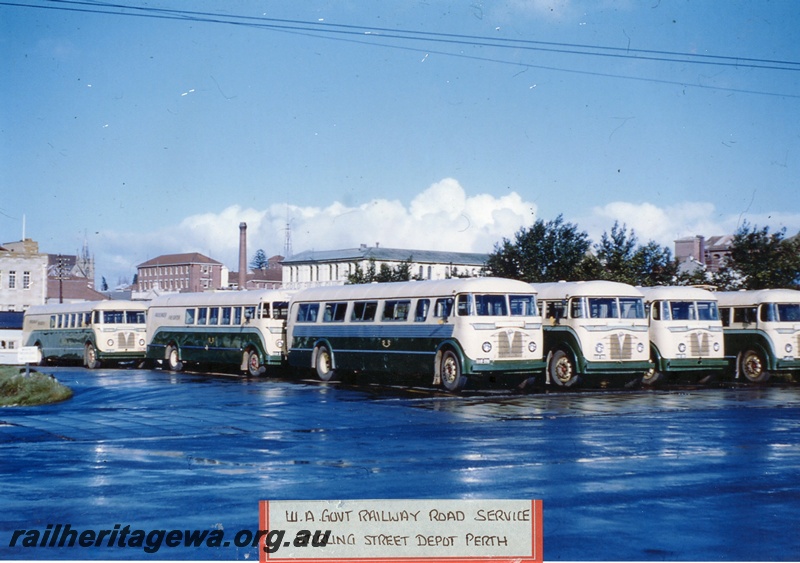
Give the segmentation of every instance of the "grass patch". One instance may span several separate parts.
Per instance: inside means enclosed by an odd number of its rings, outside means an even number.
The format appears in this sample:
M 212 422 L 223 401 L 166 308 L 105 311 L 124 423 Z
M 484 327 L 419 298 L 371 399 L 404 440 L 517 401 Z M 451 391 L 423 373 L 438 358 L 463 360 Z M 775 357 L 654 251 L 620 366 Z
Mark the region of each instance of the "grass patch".
M 48 404 L 63 401 L 72 397 L 73 393 L 71 389 L 59 383 L 56 379 L 49 375 L 33 371 L 26 377 L 24 373 L 20 373 L 20 368 L 16 366 L 0 366 L 0 406 L 28 406 Z

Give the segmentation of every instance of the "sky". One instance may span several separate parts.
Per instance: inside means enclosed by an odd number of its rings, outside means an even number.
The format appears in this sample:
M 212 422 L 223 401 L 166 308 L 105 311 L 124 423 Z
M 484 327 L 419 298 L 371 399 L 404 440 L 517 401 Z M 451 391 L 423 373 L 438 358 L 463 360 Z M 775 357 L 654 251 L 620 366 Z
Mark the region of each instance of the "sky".
M 792 235 L 800 231 L 800 6 L 794 1 L 676 0 L 508 0 L 504 1 L 320 0 L 132 1 L 0 0 L 0 243 L 33 238 L 42 252 L 75 254 L 86 244 L 96 260 L 97 276 L 112 285 L 133 279 L 138 264 L 165 253 L 200 252 L 238 270 L 239 222 L 247 222 L 248 254 L 285 255 L 288 232 L 293 253 L 370 246 L 486 253 L 538 219 L 549 221 L 561 214 L 597 242 L 617 221 L 633 231 L 642 244 L 652 240 L 673 249 L 676 237 L 730 234 L 745 223 Z

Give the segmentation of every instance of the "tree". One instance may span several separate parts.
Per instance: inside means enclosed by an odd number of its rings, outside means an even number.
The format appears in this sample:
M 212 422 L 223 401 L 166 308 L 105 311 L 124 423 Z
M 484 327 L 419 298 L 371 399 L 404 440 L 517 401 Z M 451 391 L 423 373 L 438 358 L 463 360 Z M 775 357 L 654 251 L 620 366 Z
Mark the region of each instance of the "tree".
M 591 244 L 586 233 L 578 230 L 576 225 L 564 222 L 563 217 L 560 213 L 555 219 L 547 222 L 539 219 L 529 228 L 522 228 L 516 233 L 514 242 L 504 238 L 502 242 L 496 245 L 487 262 L 488 269 L 496 276 L 532 282 L 544 282 L 564 280 L 571 281 L 581 279 L 581 265 Z
M 625 223 L 621 228 L 616 220 L 609 234 L 605 231 L 601 238 L 601 242 L 595 245 L 596 255 L 603 268 L 601 275 L 602 279 L 630 284 L 634 284 L 636 275 L 633 261 L 637 244 L 637 239 L 632 229 L 629 235 Z
M 412 257 L 410 257 L 393 268 L 383 262 L 378 269 L 374 258 L 370 258 L 365 272 L 359 265 L 356 265 L 355 272 L 349 275 L 346 284 L 360 284 L 377 282 L 378 283 L 404 281 L 408 281 L 412 278 L 411 273 L 411 263 Z
M 103 275 L 101 278 L 101 291 L 108 291 L 109 287 L 106 279 Z
M 730 269 L 741 277 L 741 287 L 746 289 L 785 288 L 800 288 L 800 238 L 785 239 L 785 228 L 770 235 L 768 226 L 760 229 L 745 222 L 734 235 L 730 256 L 724 266 Z
M 672 258 L 671 250 L 651 240 L 645 245 L 638 248 L 634 254 L 632 262 L 632 267 L 634 274 L 634 285 L 646 286 L 663 285 L 673 284 L 678 272 L 678 262 Z
M 263 249 L 258 249 L 251 260 L 249 267 L 252 270 L 267 269 L 269 262 L 267 257 Z
M 595 246 L 598 260 L 602 268 L 599 272 L 599 277 L 603 279 L 625 283 L 636 286 L 668 285 L 674 282 L 678 269 L 678 264 L 672 257 L 671 250 L 651 240 L 646 245 L 638 245 L 638 240 L 633 229 L 628 233 L 627 227 L 615 221 L 610 234 L 604 232 L 600 243 Z

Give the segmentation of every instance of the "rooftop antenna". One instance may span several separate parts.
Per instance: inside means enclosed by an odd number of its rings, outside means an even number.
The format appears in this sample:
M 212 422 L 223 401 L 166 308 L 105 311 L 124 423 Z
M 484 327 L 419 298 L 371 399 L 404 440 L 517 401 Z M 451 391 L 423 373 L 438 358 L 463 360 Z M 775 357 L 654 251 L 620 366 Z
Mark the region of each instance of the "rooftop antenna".
M 291 222 L 288 217 L 288 207 L 287 210 L 287 220 L 285 228 L 284 254 L 284 258 L 290 258 L 292 255 L 291 225 Z
M 23 214 L 22 223 L 22 241 L 25 241 L 26 233 L 26 216 L 27 215 Z

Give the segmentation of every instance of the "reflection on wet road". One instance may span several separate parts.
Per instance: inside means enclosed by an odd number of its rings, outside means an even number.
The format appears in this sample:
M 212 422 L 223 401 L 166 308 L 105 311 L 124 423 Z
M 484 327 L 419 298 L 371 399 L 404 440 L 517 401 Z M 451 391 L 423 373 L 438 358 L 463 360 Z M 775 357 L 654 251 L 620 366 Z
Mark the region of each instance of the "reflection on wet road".
M 88 371 L 75 368 L 56 368 L 53 373 L 76 392 L 72 400 L 56 406 L 0 409 L 0 453 L 3 470 L 0 558 L 145 558 L 135 549 L 8 548 L 12 530 L 65 522 L 80 528 L 109 528 L 118 523 L 144 529 L 256 529 L 259 499 L 460 498 L 543 498 L 546 560 L 796 560 L 800 555 L 796 524 L 800 501 L 800 391 L 797 386 L 659 391 L 609 391 L 520 395 L 498 392 L 454 397 L 424 390 L 341 386 L 283 380 L 252 379 L 133 370 Z M 256 559 L 255 548 L 160 549 L 158 559 Z

